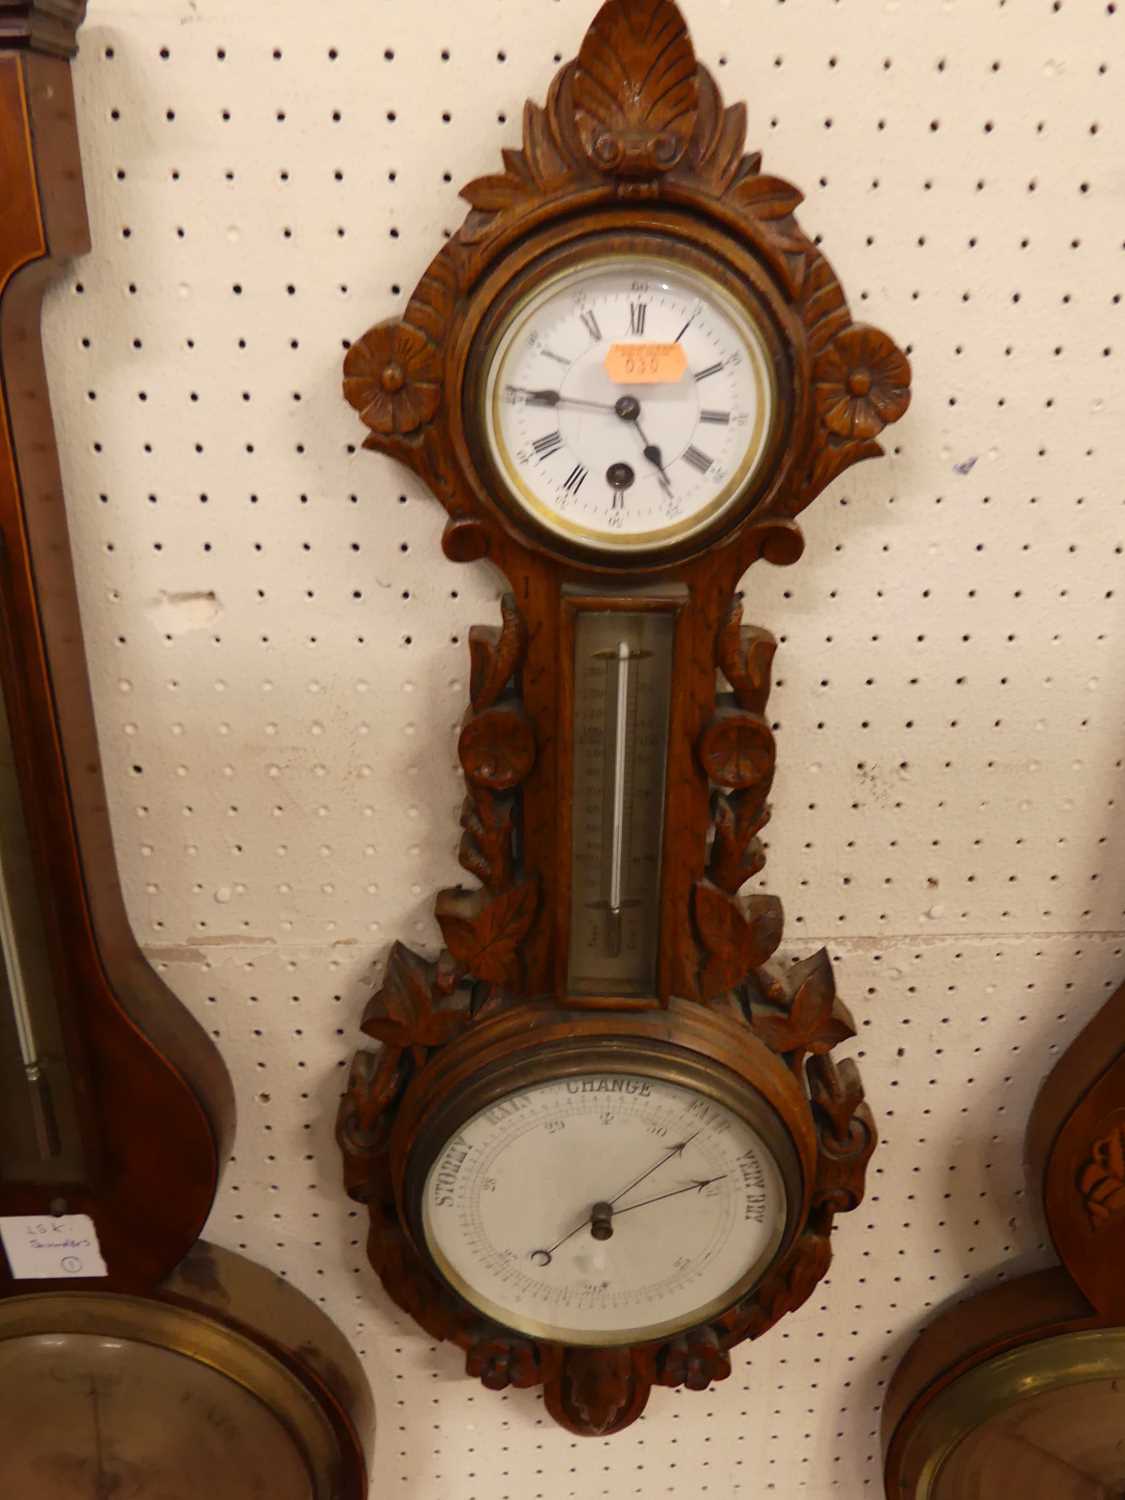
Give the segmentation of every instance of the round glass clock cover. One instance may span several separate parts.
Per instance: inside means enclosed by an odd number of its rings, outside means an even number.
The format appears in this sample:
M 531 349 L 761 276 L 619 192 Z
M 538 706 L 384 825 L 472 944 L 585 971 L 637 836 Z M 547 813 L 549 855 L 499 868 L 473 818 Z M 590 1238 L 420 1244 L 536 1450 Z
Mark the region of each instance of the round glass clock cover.
M 669 259 L 621 255 L 598 258 L 546 282 L 515 308 L 497 338 L 488 360 L 484 391 L 484 426 L 493 464 L 512 497 L 545 527 L 582 547 L 609 549 L 670 547 L 702 529 L 735 503 L 756 474 L 766 451 L 777 405 L 772 363 L 763 335 L 750 310 L 705 272 Z
M 422 1228 L 431 1256 L 448 1282 L 467 1300 L 498 1322 L 532 1336 L 573 1344 L 621 1344 L 667 1336 L 719 1314 L 756 1282 L 779 1249 L 787 1219 L 787 1195 L 778 1163 L 752 1124 L 724 1104 L 688 1087 L 639 1074 L 605 1073 L 561 1078 L 516 1091 L 477 1112 L 446 1142 L 429 1168 L 422 1192 Z

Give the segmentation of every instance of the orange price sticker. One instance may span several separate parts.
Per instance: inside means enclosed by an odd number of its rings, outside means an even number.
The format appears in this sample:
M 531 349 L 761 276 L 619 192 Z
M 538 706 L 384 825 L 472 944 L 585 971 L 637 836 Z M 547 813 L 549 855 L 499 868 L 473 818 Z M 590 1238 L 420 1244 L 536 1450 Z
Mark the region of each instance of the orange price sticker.
M 619 384 L 673 383 L 681 379 L 687 367 L 686 355 L 680 343 L 615 343 L 610 346 L 605 359 L 606 372 L 611 380 Z

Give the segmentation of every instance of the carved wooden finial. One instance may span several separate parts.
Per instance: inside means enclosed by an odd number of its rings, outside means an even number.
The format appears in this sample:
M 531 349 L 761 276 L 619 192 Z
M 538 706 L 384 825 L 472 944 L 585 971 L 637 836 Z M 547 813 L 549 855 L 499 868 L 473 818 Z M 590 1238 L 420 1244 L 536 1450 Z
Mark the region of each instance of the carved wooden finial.
M 698 108 L 698 87 L 695 55 L 684 19 L 672 0 L 607 0 L 588 29 L 576 62 L 573 91 L 578 130 L 588 157 L 600 171 L 626 177 L 649 177 L 668 171 L 680 161 L 693 134 Z

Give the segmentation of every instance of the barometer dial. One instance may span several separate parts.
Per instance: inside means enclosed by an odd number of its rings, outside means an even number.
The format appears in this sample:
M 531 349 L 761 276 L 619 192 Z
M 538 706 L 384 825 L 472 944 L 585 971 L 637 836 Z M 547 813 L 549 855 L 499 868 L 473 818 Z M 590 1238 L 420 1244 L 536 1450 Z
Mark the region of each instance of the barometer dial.
M 448 1282 L 481 1311 L 506 1326 L 535 1336 L 574 1344 L 621 1344 L 665 1337 L 717 1315 L 753 1285 L 778 1251 L 788 1219 L 788 1195 L 778 1160 L 755 1125 L 727 1104 L 694 1089 L 641 1073 L 604 1072 L 559 1078 L 512 1092 L 477 1112 L 437 1151 L 422 1189 L 422 1227 L 431 1257 Z
M 166 1284 L 153 1297 L 78 1291 L 24 1295 L 0 1301 L 0 1495 L 27 1500 L 358 1500 L 368 1492 L 364 1447 L 373 1426 L 370 1393 L 355 1353 L 321 1311 L 288 1283 L 234 1253 L 199 1241 Z
M 548 529 L 584 547 L 662 549 L 690 536 L 734 504 L 754 477 L 766 451 L 777 404 L 771 359 L 760 328 L 745 306 L 704 272 L 660 257 L 601 257 L 545 283 L 515 308 L 495 341 L 487 363 L 484 406 L 486 439 L 495 469 L 514 499 Z

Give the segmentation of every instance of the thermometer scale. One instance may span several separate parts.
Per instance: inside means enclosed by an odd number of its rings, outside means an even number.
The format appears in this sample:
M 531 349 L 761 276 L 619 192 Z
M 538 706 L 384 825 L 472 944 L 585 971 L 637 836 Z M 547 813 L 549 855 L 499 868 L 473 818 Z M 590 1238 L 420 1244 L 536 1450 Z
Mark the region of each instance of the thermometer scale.
M 589 610 L 577 614 L 575 633 L 574 743 L 571 922 L 568 988 L 573 995 L 649 995 L 654 993 L 659 942 L 659 910 L 663 813 L 675 618 L 669 610 Z

